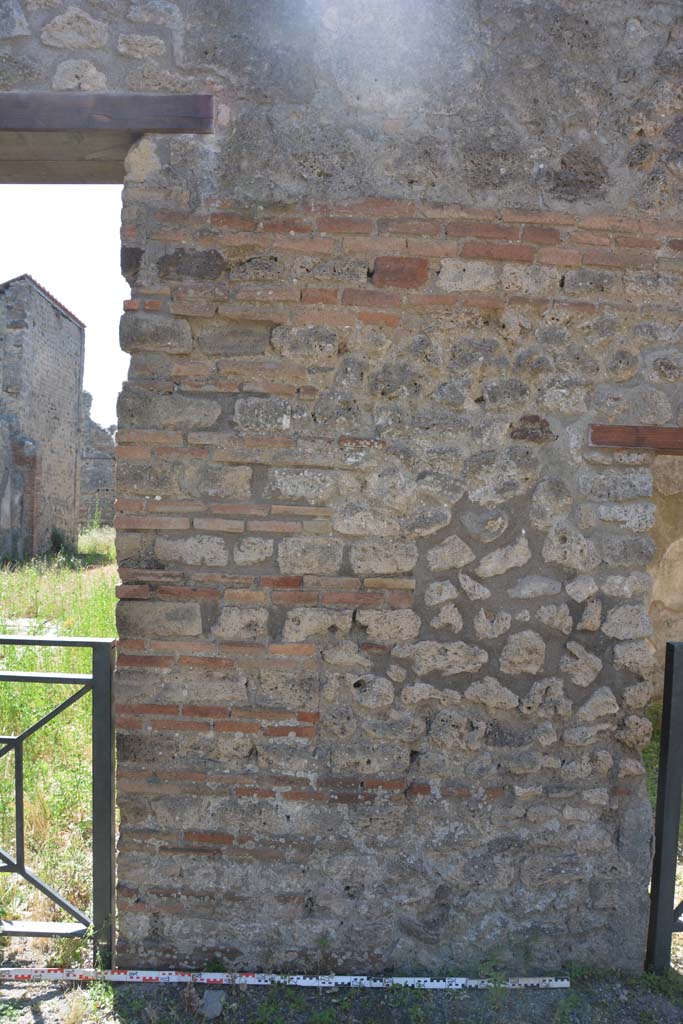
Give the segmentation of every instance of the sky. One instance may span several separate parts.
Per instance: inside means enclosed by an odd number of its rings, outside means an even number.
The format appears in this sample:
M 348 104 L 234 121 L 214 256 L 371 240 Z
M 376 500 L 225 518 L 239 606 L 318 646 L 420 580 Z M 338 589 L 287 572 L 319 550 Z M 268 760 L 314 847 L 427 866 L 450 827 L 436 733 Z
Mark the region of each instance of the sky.
M 119 349 L 118 328 L 123 302 L 131 293 L 120 273 L 120 230 L 122 186 L 118 185 L 16 185 L 0 184 L 0 283 L 28 272 L 86 325 L 85 346 L 84 389 L 93 395 L 92 418 L 105 427 L 116 423 L 116 400 L 127 371 L 129 357 Z

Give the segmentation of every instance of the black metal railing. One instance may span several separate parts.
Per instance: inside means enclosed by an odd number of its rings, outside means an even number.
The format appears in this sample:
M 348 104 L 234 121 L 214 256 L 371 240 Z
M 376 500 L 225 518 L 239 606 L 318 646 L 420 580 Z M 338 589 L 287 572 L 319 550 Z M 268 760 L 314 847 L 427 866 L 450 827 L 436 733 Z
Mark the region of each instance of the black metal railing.
M 674 932 L 683 930 L 683 901 L 674 907 L 683 785 L 683 642 L 669 642 L 666 646 L 666 654 L 655 828 L 655 848 L 651 889 L 651 905 L 646 960 L 646 968 L 661 973 L 670 967 L 672 937 Z
M 17 874 L 69 915 L 73 922 L 0 920 L 0 935 L 37 937 L 82 937 L 92 932 L 96 964 L 107 966 L 111 963 L 113 934 L 114 842 L 114 818 L 112 676 L 114 657 L 114 641 L 109 639 L 14 636 L 0 636 L 0 646 L 43 646 L 69 648 L 90 648 L 92 652 L 91 674 L 71 674 L 7 671 L 0 671 L 0 682 L 75 685 L 79 688 L 37 721 L 16 735 L 0 735 L 0 758 L 14 753 L 15 831 L 15 856 L 0 848 L 0 872 Z M 27 867 L 25 851 L 24 780 L 24 744 L 29 738 L 88 693 L 92 694 L 92 917 L 63 897 Z

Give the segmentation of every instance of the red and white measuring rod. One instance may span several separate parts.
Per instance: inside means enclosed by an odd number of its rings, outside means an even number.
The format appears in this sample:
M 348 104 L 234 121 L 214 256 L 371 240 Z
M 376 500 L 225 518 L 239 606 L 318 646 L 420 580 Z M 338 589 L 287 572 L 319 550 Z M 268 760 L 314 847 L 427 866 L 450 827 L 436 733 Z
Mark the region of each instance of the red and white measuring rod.
M 562 989 L 571 987 L 569 979 L 558 977 L 515 977 L 499 983 L 487 980 L 458 977 L 433 978 L 425 977 L 370 977 L 359 975 L 323 975 L 319 976 L 252 973 L 191 972 L 168 970 L 110 970 L 20 967 L 16 968 L 0 968 L 0 982 L 34 982 L 38 981 L 143 983 L 148 984 L 188 984 L 222 986 L 259 986 L 282 985 L 310 988 L 334 988 L 341 987 L 371 989 L 382 989 L 401 987 L 429 990 L 450 990 L 499 988 L 512 989 Z

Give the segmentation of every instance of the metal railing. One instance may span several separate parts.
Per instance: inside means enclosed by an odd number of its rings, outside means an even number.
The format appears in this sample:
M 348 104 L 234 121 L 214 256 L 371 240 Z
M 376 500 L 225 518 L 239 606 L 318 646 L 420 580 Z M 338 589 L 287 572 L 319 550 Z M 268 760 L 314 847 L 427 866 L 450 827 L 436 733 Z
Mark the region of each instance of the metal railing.
M 674 907 L 683 783 L 683 642 L 669 642 L 666 646 L 666 655 L 655 828 L 655 848 L 651 889 L 651 905 L 646 960 L 646 968 L 661 973 L 670 967 L 671 947 L 673 932 L 683 931 L 683 901 Z
M 0 758 L 14 753 L 15 856 L 0 848 L 0 871 L 18 875 L 69 915 L 75 923 L 67 922 L 16 920 L 0 920 L 0 933 L 10 936 L 49 937 L 81 937 L 92 933 L 96 965 L 108 966 L 111 962 L 113 934 L 114 845 L 114 802 L 112 680 L 114 656 L 114 641 L 110 639 L 15 636 L 0 636 L 0 648 L 11 645 L 74 648 L 90 648 L 92 652 L 91 674 L 71 674 L 9 671 L 0 671 L 0 682 L 75 685 L 80 687 L 38 720 L 16 735 L 0 735 Z M 25 855 L 24 744 L 29 738 L 88 693 L 92 693 L 92 918 L 58 893 L 28 868 Z

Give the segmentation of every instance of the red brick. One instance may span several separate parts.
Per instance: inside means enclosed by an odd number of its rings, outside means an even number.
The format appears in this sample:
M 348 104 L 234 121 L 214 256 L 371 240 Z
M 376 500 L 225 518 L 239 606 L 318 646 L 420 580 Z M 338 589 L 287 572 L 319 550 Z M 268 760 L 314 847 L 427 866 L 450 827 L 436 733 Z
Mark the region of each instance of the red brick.
M 219 504 L 210 504 L 209 511 L 216 514 L 231 516 L 254 516 L 267 515 L 269 511 L 269 505 L 241 504 Z
M 269 645 L 269 653 L 280 656 L 301 657 L 308 657 L 317 653 L 315 645 L 308 643 L 278 643 Z
M 123 301 L 123 307 L 124 311 L 138 311 L 140 308 L 140 302 L 135 299 L 128 299 Z
M 519 241 L 519 228 L 513 226 L 487 221 L 475 221 L 459 220 L 450 222 L 446 226 L 447 237 L 466 237 L 483 238 L 513 241 Z
M 167 668 L 172 666 L 174 662 L 174 658 L 142 655 L 122 655 L 118 655 L 117 664 L 117 668 L 134 668 L 138 667 L 147 668 Z
M 386 603 L 388 608 L 396 609 L 403 608 L 410 608 L 413 604 L 413 593 L 409 590 L 392 590 L 386 593 Z
M 668 243 L 669 247 L 674 251 L 678 252 L 683 250 L 683 238 L 671 238 Z
M 145 640 L 141 638 L 141 639 L 130 638 L 128 639 L 119 639 L 117 642 L 117 649 L 119 653 L 128 653 L 141 651 L 145 651 Z
M 215 305 L 205 301 L 198 301 L 186 300 L 182 301 L 172 302 L 169 307 L 169 310 L 172 314 L 182 316 L 191 316 L 210 317 L 214 315 L 215 309 Z
M 594 232 L 580 230 L 571 232 L 570 237 L 571 243 L 579 245 L 602 246 L 610 246 L 612 242 L 611 234 Z
M 326 801 L 328 798 L 326 793 L 317 790 L 307 789 L 299 789 L 286 791 L 282 793 L 283 800 L 300 801 Z
M 360 590 L 360 580 L 354 577 L 345 577 L 309 575 L 302 578 L 305 589 L 334 590 Z
M 182 444 L 182 435 L 179 430 L 133 430 L 125 428 L 117 431 L 116 439 L 118 444 Z
M 117 445 L 116 450 L 116 461 L 150 461 L 152 456 L 152 451 L 150 447 L 137 445 Z
M 506 300 L 493 295 L 476 292 L 463 292 L 460 296 L 461 305 L 470 308 L 489 310 L 501 310 L 505 308 L 506 304 Z
M 303 737 L 305 739 L 311 739 L 315 736 L 317 731 L 314 725 L 267 725 L 263 731 L 263 736 L 288 736 L 292 734 Z
M 308 304 L 318 304 L 335 305 L 338 301 L 338 293 L 337 289 L 318 288 L 306 288 L 301 290 L 301 302 Z
M 157 588 L 156 594 L 158 598 L 162 600 L 215 601 L 220 599 L 222 591 L 216 588 L 195 588 L 188 586 L 163 585 Z
M 143 600 L 148 598 L 150 593 L 149 586 L 145 584 L 122 584 L 116 587 L 116 594 L 117 598 L 122 599 Z
M 334 238 L 318 237 L 307 238 L 302 236 L 274 235 L 269 238 L 265 234 L 261 236 L 264 242 L 268 239 L 273 247 L 281 250 L 326 255 L 332 254 L 335 250 L 335 242 Z
M 342 212 L 352 214 L 382 217 L 405 216 L 413 216 L 417 210 L 414 202 L 410 201 L 375 197 L 366 199 L 353 200 L 343 203 L 335 204 L 335 212 Z
M 581 266 L 582 260 L 582 253 L 576 250 L 568 249 L 562 247 L 552 247 L 538 250 L 537 257 L 537 262 L 542 264 L 563 267 L 577 267 Z
M 323 518 L 332 516 L 332 510 L 325 507 L 317 506 L 301 506 L 279 505 L 273 505 L 270 512 L 274 515 L 299 515 L 305 517 Z
M 273 590 L 271 593 L 271 600 L 273 605 L 282 606 L 317 606 L 320 595 L 316 592 L 303 592 L 299 590 Z
M 120 497 L 115 500 L 115 508 L 117 512 L 134 512 L 143 511 L 145 503 L 143 499 L 122 498 Z
M 234 661 L 231 659 L 218 657 L 186 655 L 178 658 L 178 664 L 185 667 L 215 670 L 226 670 L 234 667 Z
M 153 731 L 204 732 L 209 732 L 211 728 L 209 722 L 186 720 L 188 719 L 164 719 L 154 720 L 151 725 Z
M 467 259 L 478 259 L 511 262 L 520 262 L 529 263 L 533 261 L 536 249 L 528 245 L 509 243 L 511 244 L 498 244 L 491 242 L 484 242 L 466 241 L 462 248 L 462 256 Z
M 384 219 L 379 221 L 378 227 L 380 232 L 386 234 L 395 235 L 439 237 L 442 229 L 441 224 L 437 221 L 424 219 L 402 218 Z
M 144 703 L 116 703 L 114 709 L 117 714 L 146 715 L 164 715 L 168 716 L 180 714 L 180 708 L 177 704 L 170 705 L 166 704 Z
M 231 709 L 224 705 L 184 705 L 182 709 L 182 714 L 187 717 L 198 717 L 208 719 L 225 719 L 230 717 Z
M 573 215 L 533 210 L 506 209 L 502 213 L 502 218 L 504 222 L 516 223 L 539 224 L 555 226 L 570 226 L 575 224 L 576 220 Z
M 406 796 L 411 797 L 421 795 L 431 795 L 431 788 L 429 784 L 411 782 L 406 789 Z
M 400 316 L 398 315 L 380 312 L 364 312 L 362 311 L 358 313 L 357 318 L 360 322 L 371 325 L 377 325 L 395 327 L 399 325 L 400 321 Z
M 441 791 L 443 796 L 447 798 L 467 798 L 471 795 L 471 791 L 468 787 L 447 785 L 442 787 Z
M 217 213 L 210 216 L 210 222 L 212 226 L 217 227 L 227 228 L 239 231 L 249 231 L 254 229 L 254 223 L 253 219 L 233 213 Z
M 296 714 L 299 721 L 307 722 L 316 723 L 320 721 L 320 713 L 318 712 L 300 711 Z
M 303 576 L 265 576 L 260 578 L 260 585 L 265 588 L 282 589 L 296 589 L 301 588 L 303 581 Z
M 258 606 L 266 604 L 268 596 L 266 590 L 246 589 L 230 589 L 224 591 L 223 598 L 225 604 L 232 605 L 237 605 Z
M 268 219 L 262 222 L 257 225 L 258 230 L 289 233 L 289 232 L 310 234 L 313 230 L 313 225 L 312 221 L 294 217 L 283 217 L 274 219 Z
M 583 264 L 589 266 L 597 266 L 611 268 L 633 268 L 648 267 L 652 265 L 652 259 L 632 252 L 607 252 L 602 249 L 589 249 L 583 251 L 582 260 Z
M 234 835 L 215 832 L 193 831 L 187 831 L 183 833 L 183 841 L 193 843 L 199 842 L 210 843 L 220 845 L 233 845 L 235 841 Z
M 239 533 L 244 532 L 245 526 L 242 521 L 217 518 L 195 517 L 193 521 L 195 529 L 216 532 Z
M 266 799 L 274 797 L 276 795 L 274 790 L 260 787 L 236 787 L 234 792 L 237 797 L 254 797 Z
M 662 242 L 658 238 L 649 236 L 616 234 L 615 237 L 615 244 L 618 246 L 623 246 L 627 248 L 631 248 L 650 249 L 655 250 L 661 248 Z
M 560 243 L 561 239 L 561 232 L 555 228 L 542 227 L 531 225 L 525 225 L 523 231 L 523 241 L 533 244 L 547 245 Z
M 118 529 L 143 530 L 190 530 L 190 518 L 180 517 L 168 517 L 149 515 L 139 515 L 117 514 L 113 525 Z
M 250 532 L 255 533 L 290 534 L 301 532 L 302 528 L 302 523 L 297 521 L 285 521 L 265 520 L 257 520 L 248 522 L 247 527 Z
M 317 225 L 318 231 L 325 233 L 348 235 L 367 235 L 372 233 L 374 228 L 374 223 L 371 219 L 358 217 L 322 217 L 318 219 Z
M 215 728 L 215 732 L 254 734 L 259 733 L 261 729 L 260 724 L 256 722 L 242 721 L 221 721 L 216 723 Z
M 427 283 L 429 272 L 429 264 L 426 258 L 414 257 L 378 256 L 375 260 L 371 280 L 375 287 L 419 288 Z
M 343 291 L 342 300 L 345 305 L 375 308 L 391 308 L 400 306 L 401 299 L 400 295 L 392 292 L 377 291 L 375 292 L 358 288 L 348 288 Z
M 207 459 L 209 453 L 207 448 L 196 445 L 190 447 L 174 447 L 166 446 L 155 448 L 155 455 L 162 459 L 167 459 L 171 460 L 184 459 L 195 461 L 199 459 Z

